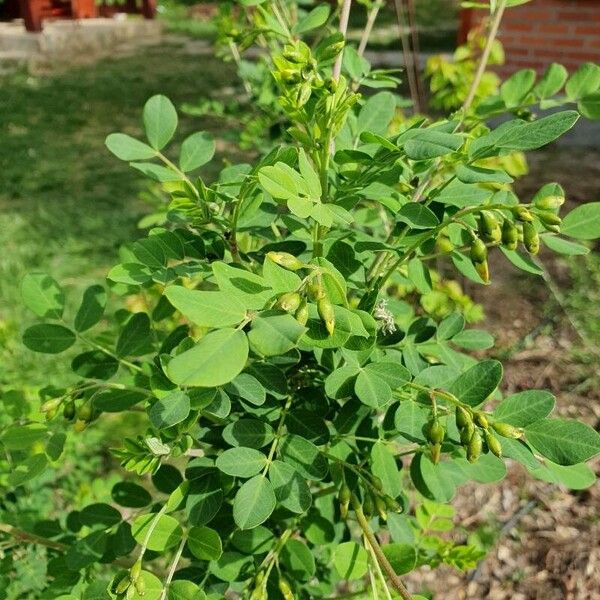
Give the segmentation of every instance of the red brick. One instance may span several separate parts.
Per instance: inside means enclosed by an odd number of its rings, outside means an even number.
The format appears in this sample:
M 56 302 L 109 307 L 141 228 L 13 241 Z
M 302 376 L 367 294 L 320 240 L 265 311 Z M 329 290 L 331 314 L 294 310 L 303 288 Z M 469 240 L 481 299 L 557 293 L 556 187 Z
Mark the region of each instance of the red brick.
M 568 26 L 564 24 L 546 23 L 539 23 L 535 28 L 537 32 L 546 34 L 547 33 L 566 33 L 570 30 Z
M 600 25 L 577 25 L 575 28 L 575 34 L 592 35 L 596 35 L 600 36 Z M 599 4 L 598 10 L 600 10 L 600 6 Z
M 584 38 L 580 37 L 576 37 L 572 38 L 568 37 L 560 38 L 551 40 L 551 44 L 556 46 L 563 47 L 571 47 L 580 48 L 584 46 Z

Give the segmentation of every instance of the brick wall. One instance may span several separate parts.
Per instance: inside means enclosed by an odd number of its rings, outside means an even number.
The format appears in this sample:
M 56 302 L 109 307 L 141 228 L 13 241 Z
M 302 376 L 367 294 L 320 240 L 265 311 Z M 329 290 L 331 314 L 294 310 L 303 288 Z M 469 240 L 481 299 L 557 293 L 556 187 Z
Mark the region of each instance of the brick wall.
M 503 76 L 523 68 L 532 68 L 540 72 L 553 62 L 561 63 L 571 72 L 582 63 L 590 61 L 600 64 L 600 0 L 533 0 L 527 4 L 506 10 L 499 33 L 499 38 L 504 45 L 506 56 L 506 65 L 498 70 Z M 464 40 L 467 31 L 478 24 L 485 16 L 485 12 L 467 9 L 463 11 L 460 36 Z

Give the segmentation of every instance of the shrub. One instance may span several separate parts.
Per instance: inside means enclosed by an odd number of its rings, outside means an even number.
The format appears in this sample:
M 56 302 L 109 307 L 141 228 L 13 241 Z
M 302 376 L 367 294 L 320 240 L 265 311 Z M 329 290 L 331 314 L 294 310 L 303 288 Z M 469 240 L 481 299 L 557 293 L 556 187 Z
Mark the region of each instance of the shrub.
M 123 468 L 123 478 L 112 487 L 110 503 L 94 503 L 32 533 L 6 524 L 1 532 L 45 547 L 49 558 L 42 598 L 200 599 L 205 598 L 330 598 L 343 590 L 410 597 L 399 576 L 423 565 L 472 568 L 483 555 L 479 548 L 441 535 L 454 527 L 451 501 L 464 482 L 491 484 L 506 476 L 505 457 L 520 463 L 535 477 L 576 489 L 590 485 L 595 477 L 585 462 L 600 451 L 600 435 L 577 420 L 550 417 L 556 399 L 546 390 L 528 390 L 502 398 L 502 363 L 474 357 L 469 352 L 494 345 L 488 332 L 465 327 L 465 318 L 457 311 L 438 321 L 420 312 L 419 297 L 432 291 L 431 259 L 445 260 L 472 282 L 489 284 L 488 252 L 498 252 L 516 267 L 535 275 L 543 272 L 535 256 L 541 246 L 564 255 L 588 252 L 586 241 L 600 237 L 600 202 L 582 205 L 560 218 L 565 195 L 558 183 L 545 184 L 532 198 L 518 199 L 500 157 L 540 148 L 565 134 L 583 115 L 596 116 L 600 68 L 587 63 L 570 77 L 555 64 L 539 79 L 533 71 L 519 71 L 473 109 L 471 93 L 459 111 L 438 122 L 415 116 L 390 135 L 397 97 L 385 90 L 364 99 L 357 91 L 361 83 L 394 87 L 394 78 L 382 73 L 373 79 L 369 64 L 333 28 L 328 7 L 280 11 L 296 4 L 245 0 L 253 27 L 239 34 L 268 43 L 281 109 L 289 122 L 287 139 L 253 164 L 230 164 L 210 185 L 197 174 L 215 155 L 215 142 L 202 131 L 183 140 L 177 152 L 167 148 L 177 133 L 177 111 L 165 95 L 152 96 L 143 109 L 146 142 L 115 132 L 105 142 L 112 153 L 163 186 L 170 197 L 163 224 L 122 250 L 120 263 L 107 274 L 110 291 L 127 300 L 109 321 L 105 316 L 107 290 L 99 284 L 88 288 L 75 314 L 65 314 L 65 293 L 48 274 L 30 274 L 22 283 L 23 301 L 42 320 L 24 330 L 23 343 L 34 352 L 59 353 L 77 346 L 81 351 L 71 361 L 75 384 L 40 392 L 47 423 L 20 420 L 3 429 L 0 440 L 10 458 L 9 487 L 23 486 L 61 458 L 66 422 L 82 435 L 98 422 L 117 423 L 128 412 L 138 415 L 114 454 Z M 398 287 L 414 287 L 414 305 L 397 300 Z M 533 108 L 576 106 L 535 119 Z M 494 129 L 486 125 L 486 118 L 502 114 L 513 116 Z M 496 23 L 505 5 L 502 0 L 491 18 Z M 305 33 L 312 35 L 313 48 L 299 38 Z

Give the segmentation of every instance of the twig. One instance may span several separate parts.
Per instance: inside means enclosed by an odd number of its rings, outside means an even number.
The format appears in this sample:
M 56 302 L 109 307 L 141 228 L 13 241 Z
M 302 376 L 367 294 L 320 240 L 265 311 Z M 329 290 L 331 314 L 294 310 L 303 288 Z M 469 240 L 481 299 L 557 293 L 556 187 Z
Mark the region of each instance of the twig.
M 477 69 L 475 76 L 472 82 L 467 96 L 462 107 L 464 116 L 470 108 L 488 63 L 490 53 L 497 34 L 506 5 L 506 0 L 499 0 L 496 10 L 492 17 L 492 21 L 489 33 Z
M 378 0 L 374 5 L 370 12 L 369 12 L 365 28 L 361 37 L 357 52 L 359 56 L 363 56 L 366 48 L 374 25 L 381 7 L 383 6 L 383 0 Z
M 405 600 L 413 600 L 410 594 L 400 578 L 396 573 L 384 554 L 375 536 L 371 530 L 368 522 L 356 497 L 352 497 L 352 502 L 353 508 L 355 512 L 357 520 L 373 551 L 378 563 L 383 569 L 387 575 L 393 587 L 400 595 Z
M 413 105 L 414 112 L 420 112 L 420 104 L 416 81 L 413 57 L 411 54 L 410 44 L 406 29 L 407 25 L 402 0 L 394 0 L 395 5 L 399 34 L 400 38 L 410 93 L 411 98 Z
M 352 1 L 353 0 L 344 0 L 340 15 L 339 30 L 345 38 L 347 33 L 349 17 Z M 332 78 L 335 82 L 339 79 L 341 72 L 344 51 L 342 50 L 339 54 L 333 67 Z
M 161 593 L 160 600 L 165 600 L 167 595 L 168 589 L 172 580 L 176 570 L 184 548 L 188 538 L 184 535 L 171 564 L 163 589 Z

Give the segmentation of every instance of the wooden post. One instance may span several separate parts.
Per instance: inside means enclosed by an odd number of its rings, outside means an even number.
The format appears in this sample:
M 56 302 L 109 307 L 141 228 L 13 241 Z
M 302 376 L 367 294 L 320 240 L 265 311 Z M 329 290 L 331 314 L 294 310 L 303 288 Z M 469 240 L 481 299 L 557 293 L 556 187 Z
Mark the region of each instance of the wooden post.
M 46 0 L 20 0 L 20 8 L 21 14 L 24 20 L 26 30 L 32 32 L 40 32 L 42 29 L 42 18 L 43 8 L 46 3 Z
M 154 19 L 156 15 L 157 5 L 157 0 L 143 0 L 142 4 L 142 8 L 141 12 L 145 19 Z

